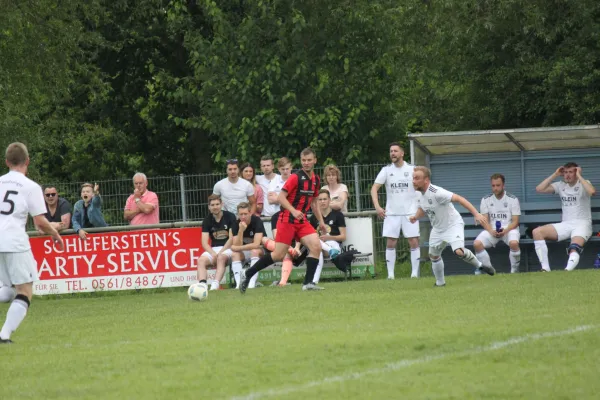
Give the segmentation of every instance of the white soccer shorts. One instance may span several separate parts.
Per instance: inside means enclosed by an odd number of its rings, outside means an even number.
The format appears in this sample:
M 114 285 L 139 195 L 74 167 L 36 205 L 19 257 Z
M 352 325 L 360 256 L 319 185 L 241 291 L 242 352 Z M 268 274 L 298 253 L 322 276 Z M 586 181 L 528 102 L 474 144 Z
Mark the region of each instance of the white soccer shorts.
M 453 251 L 460 248 L 464 248 L 464 224 L 459 224 L 450 227 L 444 231 L 440 231 L 432 229 L 429 240 L 429 255 L 436 257 L 440 256 L 446 246 L 450 245 Z
M 592 225 L 590 220 L 574 220 L 572 221 L 566 221 L 559 223 L 552 224 L 556 231 L 558 235 L 558 241 L 562 241 L 570 238 L 577 237 L 582 237 L 587 242 L 592 235 Z
M 0 253 L 0 280 L 4 286 L 19 285 L 34 282 L 38 280 L 37 263 L 33 256 L 31 249 L 25 252 L 13 253 Z
M 419 222 L 411 223 L 408 216 L 386 216 L 384 220 L 383 225 L 382 236 L 388 238 L 399 238 L 401 231 L 405 238 L 420 237 Z
M 212 263 L 213 265 L 213 256 L 209 253 L 205 251 L 205 252 L 202 253 L 201 257 L 207 257 L 211 265 Z M 230 261 L 232 254 L 232 250 L 229 248 L 223 252 L 229 259 Z M 214 247 L 212 248 L 218 255 L 219 251 L 223 248 L 223 246 L 219 246 L 218 247 Z
M 507 234 L 500 238 L 495 237 L 491 235 L 488 231 L 483 231 L 479 234 L 475 240 L 481 241 L 485 248 L 495 247 L 501 240 L 508 246 L 510 241 L 515 241 L 519 242 L 520 238 L 520 233 L 518 229 L 513 229 Z
M 323 242 L 324 243 L 331 247 L 333 249 L 337 249 L 335 250 L 341 251 L 340 243 L 336 241 L 331 240 Z M 323 251 L 323 253 L 327 254 L 328 252 Z

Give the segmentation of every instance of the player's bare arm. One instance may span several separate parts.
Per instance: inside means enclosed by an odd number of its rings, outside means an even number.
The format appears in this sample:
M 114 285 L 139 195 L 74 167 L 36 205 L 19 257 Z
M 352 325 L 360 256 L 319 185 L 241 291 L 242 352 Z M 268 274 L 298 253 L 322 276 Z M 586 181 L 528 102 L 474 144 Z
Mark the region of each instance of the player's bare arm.
M 51 225 L 43 214 L 41 214 L 34 217 L 33 216 L 33 220 L 36 226 L 43 232 L 51 236 L 58 250 L 64 250 L 64 243 L 62 238 L 56 229 Z
M 287 199 L 287 194 L 289 193 L 285 190 L 283 190 L 279 193 L 278 198 L 278 202 L 284 209 L 288 210 L 293 217 L 299 220 L 303 220 L 305 217 L 301 211 L 295 209 Z
M 459 204 L 468 210 L 474 217 L 476 222 L 480 224 L 484 229 L 489 230 L 491 229 L 487 218 L 480 214 L 476 208 L 467 200 L 463 197 L 457 194 L 453 194 L 451 201 Z
M 250 195 L 252 196 L 248 196 L 248 201 L 250 205 L 250 214 L 253 215 L 256 213 L 257 202 L 256 201 L 256 196 L 254 195 Z
M 378 198 L 378 192 L 380 188 L 383 185 L 376 183 L 374 183 L 371 189 L 371 196 L 373 204 L 380 219 L 385 217 L 385 209 L 382 208 L 379 203 Z
M 425 215 L 425 213 L 422 208 L 419 207 L 416 212 L 415 215 L 409 217 L 409 221 L 412 223 L 416 223 L 419 219 L 424 217 Z
M 234 236 L 232 232 L 232 229 L 229 229 L 229 236 L 228 240 L 219 252 L 218 254 L 224 253 L 226 250 L 231 248 L 233 243 L 233 240 Z
M 245 245 L 237 246 L 232 246 L 232 250 L 235 251 L 249 251 L 261 248 L 263 235 L 262 233 L 256 233 L 254 236 L 253 242 Z
M 563 165 L 562 167 L 557 168 L 557 170 L 543 181 L 536 187 L 536 192 L 540 193 L 553 194 L 554 194 L 554 189 L 551 185 L 552 183 L 557 177 L 562 176 L 564 169 Z
M 582 171 L 581 167 L 577 167 L 577 177 L 586 191 L 590 196 L 594 196 L 596 194 L 596 190 L 590 181 L 586 180 L 582 175 Z
M 206 252 L 208 252 L 215 260 L 217 255 L 216 253 L 212 248 L 209 241 L 210 237 L 208 232 L 202 232 L 202 233 L 201 241 L 202 247 Z

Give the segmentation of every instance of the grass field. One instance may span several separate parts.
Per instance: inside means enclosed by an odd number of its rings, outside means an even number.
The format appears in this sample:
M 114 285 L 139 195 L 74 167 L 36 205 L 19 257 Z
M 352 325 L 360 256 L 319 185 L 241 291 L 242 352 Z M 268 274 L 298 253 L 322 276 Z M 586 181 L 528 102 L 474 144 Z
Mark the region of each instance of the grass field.
M 13 337 L 15 344 L 0 346 L 0 399 L 220 399 L 305 398 L 358 399 L 599 399 L 598 367 L 600 358 L 600 295 L 598 270 L 489 276 L 448 277 L 446 288 L 433 288 L 433 278 L 330 283 L 323 292 L 301 292 L 299 284 L 284 288 L 267 287 L 249 291 L 243 298 L 236 290 L 211 291 L 207 302 L 189 302 L 183 290 L 113 296 L 34 301 L 27 319 Z M 2 320 L 8 305 L 0 305 Z

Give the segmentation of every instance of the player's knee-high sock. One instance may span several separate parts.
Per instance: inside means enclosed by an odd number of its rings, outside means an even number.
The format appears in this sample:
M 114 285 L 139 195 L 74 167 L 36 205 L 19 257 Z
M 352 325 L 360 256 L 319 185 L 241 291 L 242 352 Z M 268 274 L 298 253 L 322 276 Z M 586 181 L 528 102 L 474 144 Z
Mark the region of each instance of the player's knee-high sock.
M 18 327 L 24 319 L 27 313 L 30 303 L 29 299 L 25 295 L 18 294 L 12 302 L 9 308 L 6 316 L 6 320 L 0 332 L 0 339 L 9 339 L 11 335 Z
M 436 279 L 436 285 L 440 286 L 445 285 L 444 270 L 444 263 L 442 258 L 440 256 L 440 258 L 436 260 L 432 260 L 432 270 L 434 275 Z
M 411 269 L 412 267 L 411 277 L 419 277 L 420 271 L 420 248 L 410 249 L 411 263 Z
M 274 263 L 271 254 L 267 254 L 262 257 L 252 266 L 246 271 L 246 280 L 249 282 L 252 277 L 258 272 L 266 268 Z
M 543 240 L 536 240 L 534 241 L 535 249 L 536 253 L 540 262 L 542 269 L 546 271 L 550 271 L 551 270 L 549 265 L 548 254 L 548 249 L 545 241 Z
M 311 281 L 316 284 L 319 282 L 321 273 L 323 268 L 324 260 L 323 254 L 321 251 L 321 254 L 319 256 L 318 263 L 313 280 Z
M 279 286 L 284 286 L 286 285 L 290 275 L 293 267 L 293 263 L 291 258 L 289 257 L 285 257 L 282 263 L 281 274 L 281 278 L 279 284 Z
M 306 258 L 306 273 L 304 281 L 304 285 L 311 283 L 312 283 L 314 278 L 315 274 L 319 261 L 317 258 L 311 257 L 310 256 Z
M 394 248 L 386 248 L 385 254 L 386 256 L 386 263 L 388 274 L 388 279 L 394 279 L 395 275 L 394 271 L 396 258 L 396 249 Z
M 485 249 L 480 252 L 476 253 L 476 257 L 484 266 L 488 267 L 492 267 L 491 260 L 488 252 Z
M 12 301 L 15 297 L 16 293 L 15 289 L 9 286 L 3 286 L 1 287 L 0 288 L 0 303 L 8 303 Z
M 235 281 L 236 283 L 236 288 L 239 288 L 240 280 L 240 273 L 242 270 L 243 266 L 241 261 L 233 261 L 232 263 L 232 267 L 231 267 L 233 272 Z
M 509 254 L 509 258 L 511 266 L 511 273 L 515 273 L 519 272 L 519 271 L 521 252 L 520 250 L 516 251 L 510 250 Z
M 469 249 L 465 248 L 463 248 L 463 256 L 461 257 L 464 261 L 477 268 L 481 267 L 482 264 L 477 258 Z M 488 257 L 489 259 L 489 254 Z
M 321 245 L 323 251 L 329 252 L 331 250 L 331 246 L 330 246 L 326 243 L 324 241 L 320 241 Z
M 249 283 L 248 288 L 255 288 L 256 286 L 257 279 L 259 275 L 257 272 L 250 280 Z M 258 257 L 252 257 L 251 260 L 250 267 L 254 266 L 259 259 Z
M 568 271 L 571 271 L 575 269 L 579 262 L 580 258 L 580 254 L 576 251 L 572 251 L 569 255 L 568 261 L 567 265 L 565 269 Z

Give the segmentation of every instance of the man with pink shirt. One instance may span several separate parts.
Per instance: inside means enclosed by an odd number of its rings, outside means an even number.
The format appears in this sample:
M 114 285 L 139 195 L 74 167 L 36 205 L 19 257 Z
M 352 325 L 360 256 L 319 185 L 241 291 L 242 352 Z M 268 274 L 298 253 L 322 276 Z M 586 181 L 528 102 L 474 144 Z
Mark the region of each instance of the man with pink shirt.
M 148 190 L 147 189 L 147 178 L 145 174 L 139 172 L 134 175 L 133 180 L 135 190 L 133 194 L 129 196 L 126 203 L 124 213 L 124 218 L 132 225 L 138 225 L 159 224 L 159 204 L 157 194 Z

